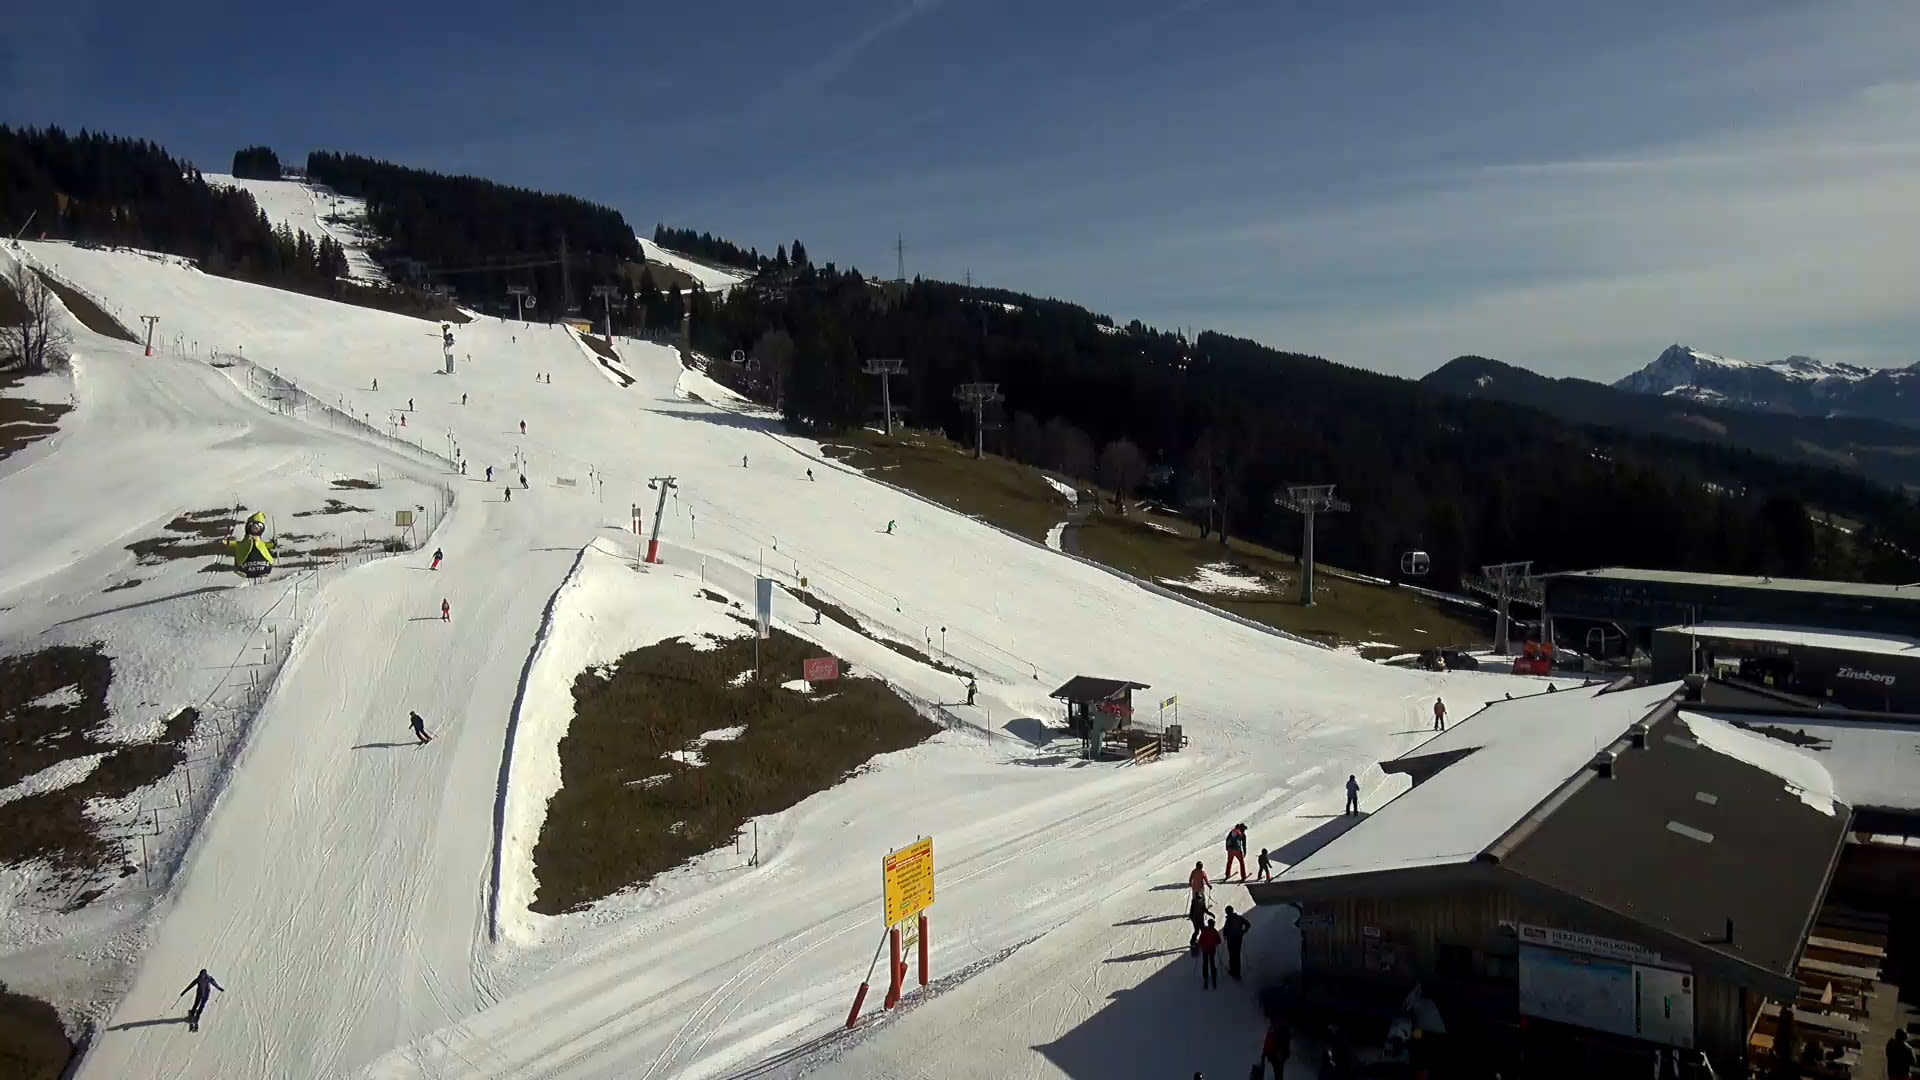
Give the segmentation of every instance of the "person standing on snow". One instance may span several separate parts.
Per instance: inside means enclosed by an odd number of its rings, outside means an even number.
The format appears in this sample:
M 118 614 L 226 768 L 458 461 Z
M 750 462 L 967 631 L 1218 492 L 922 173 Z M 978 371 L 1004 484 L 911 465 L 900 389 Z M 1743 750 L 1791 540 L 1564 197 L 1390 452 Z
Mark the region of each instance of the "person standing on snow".
M 1263 848 L 1259 851 L 1257 860 L 1258 872 L 1258 879 L 1262 881 L 1271 881 L 1270 856 L 1268 850 Z
M 415 411 L 414 400 L 411 396 L 408 400 L 408 412 Z
M 463 391 L 461 403 L 463 406 L 467 404 L 468 398 L 468 394 Z
M 505 502 L 511 502 L 511 487 L 510 485 L 503 488 L 505 495 Z
M 969 676 L 967 691 L 966 705 L 971 706 L 975 705 L 977 690 L 977 681 L 973 676 Z
M 1359 813 L 1358 797 L 1359 793 L 1359 787 L 1356 777 L 1351 774 L 1346 782 L 1346 802 L 1345 815 L 1355 815 Z
M 372 390 L 376 392 L 378 391 L 378 382 L 377 377 L 372 380 Z
M 1221 933 L 1228 950 L 1228 974 L 1236 980 L 1241 980 L 1240 961 L 1244 937 L 1251 927 L 1250 921 L 1229 906 L 1225 910 Z
M 1189 945 L 1190 952 L 1197 952 L 1199 941 L 1207 920 L 1208 910 L 1204 897 L 1196 893 L 1190 902 L 1188 917 L 1193 927 Z
M 806 471 L 807 477 L 810 482 L 814 481 L 814 477 L 813 472 L 810 467 Z
M 1193 870 L 1189 875 L 1188 882 L 1191 891 L 1195 897 L 1204 898 L 1205 893 L 1211 885 L 1204 870 L 1203 862 L 1197 861 Z
M 416 712 L 410 711 L 409 716 L 410 724 L 418 745 L 424 745 L 432 741 L 433 736 L 427 732 L 424 726 L 424 719 Z
M 895 520 L 889 520 L 885 531 L 887 535 L 893 535 L 895 530 L 896 522 Z
M 526 432 L 526 422 L 523 420 L 519 422 L 520 434 L 524 435 Z
M 190 991 L 195 993 L 194 999 L 187 1015 L 187 1021 L 190 1031 L 198 1032 L 199 1022 L 213 990 L 225 991 L 204 967 L 198 974 L 176 998 L 183 996 Z
M 1262 1055 L 1264 1062 L 1272 1065 L 1275 1080 L 1284 1080 L 1285 1065 L 1291 1049 L 1291 1032 L 1283 1020 L 1275 1019 L 1270 1022 L 1263 1044 Z
M 1223 880 L 1231 876 L 1234 864 L 1238 860 L 1242 881 L 1246 879 L 1245 855 L 1246 837 L 1244 824 L 1236 824 L 1225 837 L 1226 857 L 1226 867 L 1223 873 Z
M 489 465 L 486 469 L 485 476 L 486 481 L 490 483 L 493 475 L 493 467 Z
M 443 597 L 441 608 L 441 621 L 446 622 L 450 622 L 450 603 Z
M 1216 959 L 1216 952 L 1222 940 L 1220 933 L 1215 927 L 1213 919 L 1209 918 L 1197 938 L 1197 945 L 1199 950 L 1204 988 L 1217 988 L 1218 970 Z
M 432 561 L 430 566 L 430 570 L 436 570 L 443 558 L 443 551 L 437 548 L 432 557 Z
M 527 479 L 524 474 L 521 474 L 519 478 L 521 487 L 525 490 L 528 486 Z
M 1442 731 L 1446 730 L 1446 708 L 1442 699 L 1436 698 L 1433 706 L 1434 722 L 1434 731 Z
M 743 455 L 742 461 L 742 465 L 743 469 L 748 468 L 748 459 L 747 455 Z

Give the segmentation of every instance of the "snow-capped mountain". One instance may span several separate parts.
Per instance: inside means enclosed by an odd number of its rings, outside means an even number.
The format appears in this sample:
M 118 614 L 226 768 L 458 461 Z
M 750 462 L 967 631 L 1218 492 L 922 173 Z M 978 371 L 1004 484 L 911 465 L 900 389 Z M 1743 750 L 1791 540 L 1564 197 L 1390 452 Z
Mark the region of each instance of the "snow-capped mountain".
M 1683 398 L 1709 404 L 1810 416 L 1861 416 L 1920 427 L 1920 364 L 1898 369 L 1876 369 L 1795 355 L 1780 361 L 1757 362 L 1735 359 L 1676 344 L 1663 351 L 1652 363 L 1613 384 L 1616 388 L 1638 393 Z

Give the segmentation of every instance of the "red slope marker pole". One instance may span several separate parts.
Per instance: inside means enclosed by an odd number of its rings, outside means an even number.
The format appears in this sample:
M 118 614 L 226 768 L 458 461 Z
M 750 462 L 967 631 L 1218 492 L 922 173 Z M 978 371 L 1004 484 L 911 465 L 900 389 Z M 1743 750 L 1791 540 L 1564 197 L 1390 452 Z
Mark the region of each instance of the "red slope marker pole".
M 918 928 L 919 936 L 917 952 L 918 966 L 918 984 L 922 987 L 928 986 L 929 976 L 929 963 L 928 918 L 923 912 L 918 918 Z
M 885 946 L 887 938 L 883 936 L 870 963 L 869 971 L 866 978 L 861 983 L 847 1021 L 847 1028 L 851 1029 L 856 1026 L 859 1014 L 870 987 L 871 976 L 873 968 L 878 962 L 881 951 Z
M 905 968 L 901 961 L 901 950 L 900 931 L 893 927 L 889 932 L 889 966 L 890 970 L 889 987 L 882 1006 L 887 1009 L 893 1009 L 901 1000 Z

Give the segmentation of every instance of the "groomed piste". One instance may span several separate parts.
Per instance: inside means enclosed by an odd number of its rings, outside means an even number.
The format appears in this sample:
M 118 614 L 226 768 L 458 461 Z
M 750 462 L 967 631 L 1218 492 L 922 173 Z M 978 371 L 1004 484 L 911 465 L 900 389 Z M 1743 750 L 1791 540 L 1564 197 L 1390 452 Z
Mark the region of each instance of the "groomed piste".
M 438 325 L 235 282 L 141 255 L 25 242 L 21 256 L 128 312 L 157 313 L 188 354 L 142 358 L 139 348 L 76 332 L 78 419 L 0 483 L 8 507 L 30 490 L 66 492 L 47 514 L 0 514 L 6 632 L 25 636 L 84 607 L 106 634 L 149 608 L 109 613 L 124 543 L 184 509 L 216 505 L 239 478 L 258 487 L 337 458 L 452 497 L 420 550 L 324 575 L 287 631 L 295 637 L 197 829 L 150 906 L 131 892 L 117 934 L 129 957 L 78 1075 L 86 1077 L 624 1077 L 901 1074 L 1086 1076 L 1110 1053 L 1111 1075 L 1244 1073 L 1250 994 L 1194 1005 L 1175 891 L 1196 858 L 1218 867 L 1221 834 L 1237 820 L 1274 849 L 1338 808 L 1350 772 L 1371 801 L 1388 792 L 1374 763 L 1423 739 L 1433 697 L 1445 694 L 1455 716 L 1531 683 L 1492 674 L 1407 672 L 1276 637 L 1184 604 L 857 474 L 654 344 L 617 340 L 625 387 L 563 328 L 482 317 L 455 327 L 455 372 L 443 372 Z M 945 711 L 950 729 L 758 823 L 758 865 L 725 848 L 583 910 L 552 917 L 529 912 L 536 839 L 579 671 L 650 643 L 702 633 L 747 634 L 703 589 L 747 605 L 760 573 L 845 609 L 871 636 L 844 628 L 782 591 L 774 623 Z M 837 1034 L 881 934 L 878 860 L 885 851 L 930 834 L 938 852 L 930 954 L 936 977 L 978 972 L 850 1035 Z M 1047 692 L 1077 673 L 1150 683 L 1141 701 L 1177 693 L 1190 747 L 1144 767 L 1079 762 L 1028 737 L 1059 715 Z M 214 353 L 239 355 L 393 439 L 272 412 Z M 1178 1039 L 1097 1038 L 1127 994 L 1154 994 Z M 660 565 L 638 565 L 635 508 L 652 519 L 651 477 L 671 477 Z M 223 984 L 196 1034 L 175 1022 L 178 990 L 203 966 Z M 888 637 L 979 678 L 978 702 L 966 707 L 963 681 L 872 640 Z M 45 956 L 0 957 L 0 978 L 32 991 Z M 395 439 L 465 463 L 464 474 L 395 448 Z M 409 710 L 423 714 L 436 739 L 419 748 L 406 729 Z M 144 689 L 183 696 L 157 668 Z

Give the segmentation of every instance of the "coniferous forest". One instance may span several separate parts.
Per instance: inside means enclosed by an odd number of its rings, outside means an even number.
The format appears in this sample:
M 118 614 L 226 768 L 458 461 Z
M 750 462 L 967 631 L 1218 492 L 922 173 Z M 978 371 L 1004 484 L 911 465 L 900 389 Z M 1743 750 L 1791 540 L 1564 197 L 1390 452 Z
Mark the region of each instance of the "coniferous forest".
M 971 442 L 973 415 L 952 396 L 957 383 L 996 382 L 1006 402 L 988 414 L 987 448 L 1110 487 L 1124 487 L 1190 515 L 1211 532 L 1247 536 L 1286 551 L 1298 551 L 1301 520 L 1273 500 L 1290 483 L 1333 483 L 1354 510 L 1319 518 L 1316 552 L 1336 565 L 1393 577 L 1403 551 L 1428 551 L 1434 581 L 1447 584 L 1487 563 L 1532 558 L 1538 571 L 1608 565 L 1891 581 L 1919 578 L 1920 516 L 1910 499 L 1852 474 L 1792 465 L 1715 446 L 1575 425 L 1528 407 L 1451 396 L 1408 381 L 1209 332 L 1191 340 L 1134 323 L 1122 328 L 1074 304 L 946 283 L 874 284 L 828 266 L 755 281 L 720 300 L 695 297 L 694 341 L 720 372 L 780 406 L 793 428 L 827 435 L 879 416 L 877 381 L 859 371 L 867 357 L 902 357 L 908 373 L 892 382 L 893 399 L 911 421 Z M 751 373 L 725 361 L 737 348 L 759 359 Z M 1137 482 L 1123 465 L 1132 447 L 1146 460 Z M 1860 524 L 1851 535 L 1826 524 L 1829 513 Z

